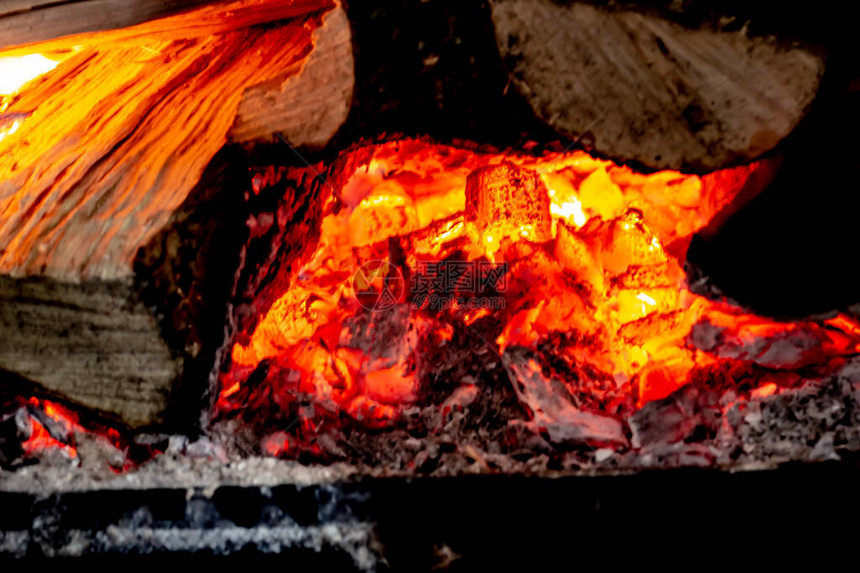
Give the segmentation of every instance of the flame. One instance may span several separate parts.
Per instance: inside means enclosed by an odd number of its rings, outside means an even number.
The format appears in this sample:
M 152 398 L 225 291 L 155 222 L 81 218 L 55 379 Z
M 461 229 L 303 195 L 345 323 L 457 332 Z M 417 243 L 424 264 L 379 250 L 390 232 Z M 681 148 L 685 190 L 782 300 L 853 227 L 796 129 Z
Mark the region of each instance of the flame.
M 372 428 L 394 424 L 405 407 L 422 398 L 424 348 L 450 343 L 464 332 L 479 332 L 478 340 L 495 340 L 501 359 L 510 347 L 536 348 L 539 343 L 561 334 L 560 357 L 603 373 L 631 398 L 632 410 L 673 393 L 698 373 L 728 360 L 774 369 L 797 368 L 860 350 L 860 327 L 843 315 L 825 322 L 783 323 L 747 314 L 739 309 L 695 295 L 685 285 L 683 244 L 731 205 L 758 166 L 746 167 L 712 178 L 665 171 L 646 175 L 578 151 L 534 156 L 516 153 L 482 153 L 415 140 L 404 140 L 352 151 L 351 172 L 342 174 L 343 185 L 329 198 L 317 248 L 287 285 L 272 285 L 278 292 L 273 305 L 232 345 L 232 363 L 223 376 L 218 408 L 224 415 L 241 408 L 259 389 L 250 374 L 266 362 L 269 372 L 265 382 L 280 404 L 293 404 L 304 395 L 320 407 L 314 411 L 341 412 Z M 436 310 L 395 299 L 385 311 L 373 312 L 356 300 L 356 290 L 383 293 L 353 280 L 356 268 L 375 259 L 383 259 L 378 283 L 415 272 L 421 264 L 457 260 L 508 265 L 502 304 L 477 308 L 468 294 Z M 532 199 L 487 206 L 499 216 L 483 222 L 480 207 L 468 202 L 470 176 L 485 182 L 490 196 L 504 197 L 510 185 L 524 185 L 538 179 L 514 193 L 537 193 Z M 777 392 L 776 384 L 764 382 L 750 395 L 762 398 Z M 392 257 L 391 241 L 403 251 L 397 264 Z M 550 199 L 542 215 L 540 192 Z

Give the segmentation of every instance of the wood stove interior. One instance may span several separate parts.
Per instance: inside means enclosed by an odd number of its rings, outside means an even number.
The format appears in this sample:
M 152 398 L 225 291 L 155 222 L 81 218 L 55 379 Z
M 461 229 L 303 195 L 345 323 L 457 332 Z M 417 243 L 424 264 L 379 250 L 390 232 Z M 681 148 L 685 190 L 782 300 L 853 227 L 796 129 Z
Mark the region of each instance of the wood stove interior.
M 335 490 L 332 515 L 374 513 L 355 499 L 375 488 L 354 480 L 475 475 L 583 476 L 696 467 L 713 470 L 778 468 L 795 461 L 852 465 L 860 446 L 860 310 L 853 270 L 858 193 L 854 193 L 859 71 L 841 23 L 827 10 L 803 21 L 766 6 L 626 2 L 610 6 L 587 2 L 400 3 L 374 7 L 348 2 L 197 2 L 176 14 L 140 0 L 124 19 L 68 28 L 66 9 L 87 11 L 87 0 L 0 14 L 0 29 L 16 31 L 1 42 L 0 63 L 40 53 L 51 64 L 25 87 L 6 90 L 0 110 L 0 488 L 11 495 L 116 489 L 306 486 L 324 498 Z M 326 543 L 361 568 L 374 568 L 380 554 L 374 527 L 322 513 L 305 523 L 273 518 L 267 524 L 303 548 Z M 7 546 L 48 553 L 31 526 L 3 525 Z M 209 500 L 201 511 L 182 506 L 182 527 L 205 531 Z M 486 289 L 440 281 L 491 270 Z M 46 16 L 52 25 L 29 37 L 25 18 Z M 442 563 L 451 549 L 439 539 L 431 554 Z M 127 510 L 148 527 L 166 521 Z M 344 526 L 334 537 L 322 527 L 333 520 Z M 136 538 L 118 552 L 154 542 Z M 8 534 L 31 529 L 17 546 Z M 94 533 L 88 551 L 107 546 Z

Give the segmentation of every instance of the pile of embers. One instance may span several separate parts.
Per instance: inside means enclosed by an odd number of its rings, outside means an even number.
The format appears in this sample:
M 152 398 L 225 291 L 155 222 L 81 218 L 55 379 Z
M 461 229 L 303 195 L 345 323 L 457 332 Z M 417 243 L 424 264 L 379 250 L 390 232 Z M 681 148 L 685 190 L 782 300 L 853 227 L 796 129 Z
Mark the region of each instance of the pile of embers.
M 666 172 L 644 175 L 579 152 L 531 154 L 481 152 L 414 139 L 354 148 L 330 165 L 263 171 L 253 178 L 253 195 L 287 202 L 286 187 L 316 198 L 320 230 L 288 259 L 274 262 L 299 270 L 264 284 L 253 301 L 237 303 L 236 326 L 219 372 L 217 400 L 209 423 L 197 437 L 122 432 L 47 400 L 7 400 L 0 428 L 0 463 L 11 468 L 49 457 L 113 474 L 165 463 L 163 454 L 181 464 L 203 459 L 217 465 L 261 456 L 336 466 L 347 473 L 394 474 L 526 473 L 656 467 L 773 464 L 788 460 L 838 459 L 841 451 L 860 450 L 858 407 L 860 324 L 851 312 L 786 322 L 753 315 L 724 299 L 702 296 L 707 284 L 689 285 L 683 267 L 690 238 L 729 208 L 761 165 L 701 177 Z M 253 218 L 249 253 L 273 251 L 254 248 L 254 241 L 267 242 L 277 216 Z M 269 270 L 274 261 L 245 261 Z

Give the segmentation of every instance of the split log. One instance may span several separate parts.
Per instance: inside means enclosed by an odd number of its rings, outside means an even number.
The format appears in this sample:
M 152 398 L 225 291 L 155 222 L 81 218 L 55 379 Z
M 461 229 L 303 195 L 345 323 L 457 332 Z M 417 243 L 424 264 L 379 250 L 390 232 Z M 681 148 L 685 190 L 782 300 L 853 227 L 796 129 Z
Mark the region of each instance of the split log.
M 309 57 L 300 63 L 301 71 L 286 68 L 280 76 L 264 84 L 250 88 L 246 93 L 239 107 L 236 121 L 230 132 L 230 140 L 238 142 L 271 140 L 276 133 L 295 147 L 318 149 L 325 147 L 345 122 L 351 106 L 355 82 L 352 40 L 349 21 L 343 8 L 339 5 L 323 16 L 323 23 L 313 33 L 314 48 Z
M 60 2 L 53 0 L 11 0 L 0 5 L 0 48 L 5 56 L 32 53 L 36 44 L 41 52 L 68 49 L 77 45 L 116 44 L 158 40 L 174 40 L 226 32 L 265 23 L 299 17 L 333 5 L 319 0 L 294 0 L 287 2 L 275 0 L 185 0 L 178 2 L 163 0 L 75 0 Z
M 753 160 L 776 147 L 797 125 L 814 99 L 825 67 L 818 49 L 780 41 L 772 36 L 753 36 L 728 17 L 722 22 L 677 23 L 661 12 L 628 2 L 615 10 L 585 2 L 556 2 L 549 0 L 499 0 L 492 2 L 492 16 L 498 48 L 508 68 L 510 81 L 540 119 L 567 138 L 577 139 L 586 135 L 597 151 L 616 159 L 636 162 L 652 168 L 680 169 L 703 172 Z
M 496 241 L 505 233 L 523 234 L 536 242 L 544 242 L 552 239 L 549 195 L 548 190 L 537 172 L 518 167 L 508 161 L 497 165 L 487 166 L 474 171 L 468 176 L 466 186 L 466 219 L 474 222 L 481 234 L 490 233 L 497 236 Z
M 240 174 L 242 161 L 212 160 L 225 143 L 246 89 L 284 76 L 284 68 L 298 74 L 301 61 L 312 51 L 312 32 L 321 20 L 317 14 L 274 27 L 239 28 L 219 35 L 127 44 L 86 46 L 12 99 L 8 112 L 24 118 L 17 133 L 0 141 L 0 336 L 0 375 L 32 383 L 48 393 L 100 411 L 128 425 L 138 427 L 164 422 L 177 389 L 208 378 L 215 350 L 222 340 L 226 305 L 243 238 L 242 188 L 247 188 L 247 170 Z
M 117 280 L 131 276 L 130 264 L 138 248 L 163 227 L 173 210 L 183 201 L 217 151 L 223 146 L 246 87 L 267 81 L 281 70 L 271 62 L 288 67 L 302 60 L 311 50 L 310 32 L 303 21 L 270 30 L 247 29 L 208 38 L 163 42 L 105 49 L 84 48 L 26 90 L 10 104 L 9 113 L 25 116 L 16 135 L 0 141 L 0 245 L 0 271 L 16 276 L 42 275 L 69 281 L 85 279 Z
M 93 281 L 77 284 L 64 283 L 44 278 L 14 279 L 0 275 L 0 368 L 21 378 L 37 382 L 52 395 L 64 397 L 94 409 L 112 413 L 130 425 L 139 425 L 159 419 L 167 409 L 169 385 L 181 374 L 181 362 L 173 357 L 167 345 L 157 333 L 152 315 L 136 294 L 131 282 L 117 281 L 107 282 Z M 6 383 L 0 370 L 0 387 Z

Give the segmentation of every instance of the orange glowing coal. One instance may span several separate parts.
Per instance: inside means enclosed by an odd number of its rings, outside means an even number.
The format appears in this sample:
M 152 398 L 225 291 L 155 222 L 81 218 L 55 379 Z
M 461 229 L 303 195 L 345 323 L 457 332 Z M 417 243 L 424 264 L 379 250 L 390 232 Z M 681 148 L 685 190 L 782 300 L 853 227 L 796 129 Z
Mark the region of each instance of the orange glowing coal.
M 223 374 L 219 409 L 224 414 L 241 408 L 263 385 L 279 405 L 309 399 L 317 412 L 342 413 L 375 427 L 394 424 L 405 407 L 422 400 L 437 381 L 427 379 L 429 351 L 473 337 L 475 351 L 488 346 L 504 362 L 512 349 L 552 349 L 557 358 L 610 382 L 611 393 L 626 395 L 634 408 L 666 396 L 690 381 L 692 376 L 728 359 L 775 371 L 802 367 L 860 351 L 860 331 L 856 322 L 842 315 L 825 323 L 783 323 L 747 314 L 740 309 L 695 295 L 687 287 L 682 267 L 691 236 L 736 208 L 768 165 L 758 164 L 702 177 L 667 171 L 647 175 L 579 151 L 534 156 L 516 152 L 484 153 L 416 140 L 404 140 L 351 151 L 350 171 L 337 179 L 346 183 L 332 190 L 316 250 L 283 288 L 272 307 L 232 347 L 230 368 Z M 489 292 L 430 282 L 437 298 L 448 296 L 446 305 L 415 304 L 417 283 L 426 268 L 454 268 L 503 268 Z M 370 309 L 356 297 L 356 270 L 380 259 L 388 265 L 378 285 L 379 296 L 391 295 L 390 304 Z M 775 383 L 762 380 L 754 395 L 765 396 L 778 392 Z M 617 415 L 621 407 L 597 396 L 601 412 Z M 399 277 L 408 284 L 403 293 L 390 287 Z M 265 367 L 264 380 L 251 374 Z
M 73 439 L 74 433 L 84 431 L 79 425 L 77 416 L 66 408 L 50 401 L 31 398 L 28 405 L 36 411 L 40 411 L 44 414 L 45 418 L 41 420 L 31 416 L 30 421 L 31 433 L 29 438 L 21 445 L 26 455 L 34 455 L 52 449 L 60 450 L 70 458 L 77 458 L 77 451 Z M 46 422 L 52 424 L 55 428 L 53 433 L 45 426 Z

